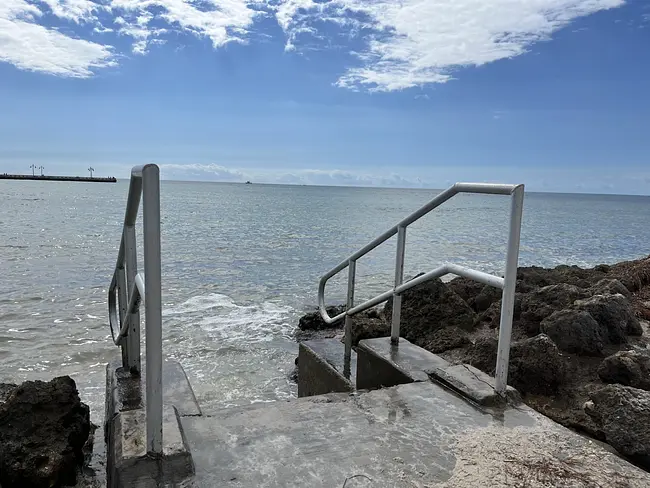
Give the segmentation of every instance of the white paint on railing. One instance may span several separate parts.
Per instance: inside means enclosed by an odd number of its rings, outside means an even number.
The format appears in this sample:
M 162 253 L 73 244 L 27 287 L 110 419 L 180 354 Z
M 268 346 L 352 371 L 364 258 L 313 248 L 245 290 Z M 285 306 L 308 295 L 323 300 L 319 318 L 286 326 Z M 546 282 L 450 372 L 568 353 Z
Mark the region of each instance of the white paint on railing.
M 391 331 L 391 342 L 395 345 L 399 344 L 402 293 L 419 284 L 449 274 L 461 276 L 502 289 L 502 305 L 498 352 L 495 379 L 497 393 L 504 394 L 506 389 L 517 271 L 524 192 L 524 185 L 513 185 L 474 183 L 456 183 L 455 185 L 442 192 L 422 207 L 385 232 L 325 274 L 319 282 L 318 301 L 320 314 L 325 322 L 331 324 L 345 318 L 345 363 L 344 370 L 349 374 L 352 343 L 351 332 L 353 316 L 361 312 L 392 298 L 393 304 Z M 458 193 L 498 194 L 511 196 L 511 210 L 505 274 L 504 278 L 455 264 L 445 264 L 406 283 L 403 283 L 404 254 L 406 242 L 406 227 L 444 203 Z M 359 305 L 354 306 L 355 274 L 355 265 L 357 260 L 396 234 L 398 235 L 395 269 L 395 283 L 393 288 Z M 326 282 L 348 266 L 349 268 L 347 306 L 345 311 L 334 317 L 330 317 L 326 310 L 325 295 Z
M 109 321 L 114 342 L 122 348 L 122 366 L 138 377 L 141 372 L 140 331 L 140 305 L 145 306 L 146 402 L 146 446 L 149 453 L 156 456 L 162 456 L 162 315 L 160 225 L 160 193 L 159 168 L 155 165 L 146 165 L 133 168 L 130 183 L 121 242 L 114 274 L 108 291 Z M 143 206 L 144 277 L 137 270 L 137 249 L 135 225 L 141 199 Z M 113 334 L 117 327 L 118 335 Z

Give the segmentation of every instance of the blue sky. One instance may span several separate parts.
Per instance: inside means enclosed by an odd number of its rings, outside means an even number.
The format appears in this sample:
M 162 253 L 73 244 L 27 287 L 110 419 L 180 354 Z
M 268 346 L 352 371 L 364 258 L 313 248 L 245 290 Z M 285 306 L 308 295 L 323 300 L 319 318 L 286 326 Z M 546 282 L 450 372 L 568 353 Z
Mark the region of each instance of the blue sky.
M 91 164 L 99 175 L 127 176 L 131 165 L 154 162 L 162 166 L 163 178 L 319 184 L 444 187 L 456 181 L 525 182 L 530 190 L 650 194 L 650 1 L 638 0 L 318 0 L 0 0 L 0 171 L 26 173 L 32 163 L 46 166 L 46 173 L 83 174 Z

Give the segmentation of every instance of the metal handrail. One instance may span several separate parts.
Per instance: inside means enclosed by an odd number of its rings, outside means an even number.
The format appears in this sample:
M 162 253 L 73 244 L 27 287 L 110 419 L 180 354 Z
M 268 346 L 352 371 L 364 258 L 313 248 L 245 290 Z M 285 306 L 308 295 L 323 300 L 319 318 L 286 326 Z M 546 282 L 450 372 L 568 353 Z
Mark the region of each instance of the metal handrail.
M 504 394 L 506 390 L 516 282 L 524 192 L 524 185 L 487 184 L 483 183 L 456 183 L 349 257 L 324 275 L 319 282 L 318 299 L 320 315 L 326 323 L 331 324 L 345 318 L 345 345 L 344 374 L 349 378 L 352 343 L 351 329 L 353 316 L 393 297 L 391 329 L 391 343 L 399 345 L 401 305 L 402 294 L 409 289 L 426 281 L 438 278 L 448 274 L 463 276 L 502 289 L 502 304 L 495 380 L 497 393 Z M 504 278 L 455 264 L 446 264 L 403 284 L 404 255 L 406 240 L 406 228 L 413 223 L 459 193 L 511 195 L 510 223 Z M 354 304 L 356 265 L 357 260 L 397 234 L 397 242 L 394 288 L 356 306 Z M 326 310 L 325 299 L 325 288 L 327 281 L 347 267 L 348 269 L 348 287 L 346 305 L 346 310 L 334 317 L 330 317 Z
M 139 376 L 141 372 L 140 329 L 140 306 L 144 305 L 145 310 L 146 362 L 146 433 L 147 452 L 157 456 L 162 455 L 162 310 L 161 285 L 160 204 L 159 167 L 152 164 L 132 168 L 122 235 L 116 265 L 108 291 L 109 324 L 113 341 L 122 349 L 122 366 L 135 376 Z M 143 204 L 144 275 L 137 272 L 137 248 L 135 226 L 141 199 Z M 119 331 L 116 338 L 115 329 Z

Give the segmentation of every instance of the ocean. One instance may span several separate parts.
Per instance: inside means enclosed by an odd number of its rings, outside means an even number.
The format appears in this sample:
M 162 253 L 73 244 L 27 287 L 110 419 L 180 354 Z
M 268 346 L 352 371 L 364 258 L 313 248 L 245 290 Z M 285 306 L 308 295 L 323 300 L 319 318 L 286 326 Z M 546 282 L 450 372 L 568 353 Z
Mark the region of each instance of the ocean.
M 434 190 L 259 185 L 163 181 L 161 189 L 162 222 L 163 346 L 165 355 L 182 361 L 201 404 L 213 407 L 282 400 L 296 396 L 296 386 L 288 379 L 298 349 L 293 337 L 299 317 L 316 306 L 318 277 L 437 194 Z M 110 339 L 107 315 L 107 292 L 117 257 L 129 181 L 112 184 L 20 181 L 0 181 L 0 382 L 18 382 L 67 374 L 73 377 L 96 422 L 102 422 L 105 364 L 120 353 Z M 650 197 L 528 193 L 525 198 L 520 265 L 556 266 L 563 263 L 590 266 L 650 255 Z M 489 272 L 503 271 L 508 221 L 509 198 L 497 196 L 459 195 L 407 229 L 405 277 L 431 269 L 444 262 L 455 262 Z M 395 237 L 359 261 L 357 301 L 390 289 L 394 271 Z M 327 288 L 328 302 L 335 305 L 344 301 L 345 272 Z

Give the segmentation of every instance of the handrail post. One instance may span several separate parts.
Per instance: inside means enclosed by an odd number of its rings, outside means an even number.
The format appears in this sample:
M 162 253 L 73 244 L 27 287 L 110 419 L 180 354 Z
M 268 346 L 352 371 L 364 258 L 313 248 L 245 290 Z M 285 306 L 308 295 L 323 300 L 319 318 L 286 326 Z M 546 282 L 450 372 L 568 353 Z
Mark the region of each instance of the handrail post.
M 116 270 L 117 280 L 118 305 L 119 313 L 119 323 L 121 328 L 127 318 L 126 311 L 128 304 L 128 289 L 125 270 L 123 261 L 122 261 L 119 268 Z M 120 343 L 122 358 L 122 366 L 128 369 L 129 365 L 129 349 L 127 346 L 127 341 L 123 338 Z
M 159 171 L 158 167 L 154 165 L 147 165 L 142 170 L 143 187 L 142 191 L 143 199 L 143 226 L 145 285 L 145 322 L 146 344 L 146 444 L 147 452 L 156 456 L 162 456 L 162 320 L 161 273 L 160 216 L 160 194 Z
M 344 376 L 349 379 L 351 375 L 351 362 L 352 340 L 352 325 L 353 317 L 349 315 L 345 315 L 345 332 L 344 341 L 345 345 L 344 360 Z M 354 305 L 354 295 L 356 271 L 356 261 L 350 260 L 348 264 L 348 285 L 346 307 L 346 312 L 352 309 Z
M 139 375 L 141 371 L 140 338 L 140 315 L 138 309 L 130 315 L 130 323 L 127 338 L 126 336 L 127 358 L 127 366 L 131 373 L 135 375 Z M 135 286 L 135 278 L 137 274 L 137 259 L 136 236 L 135 226 L 131 225 L 124 228 L 125 254 L 128 289 L 128 296 L 130 297 Z
M 395 289 L 400 286 L 403 282 L 404 261 L 406 237 L 406 226 L 399 226 L 397 236 L 396 262 L 395 267 Z M 391 343 L 395 345 L 399 344 L 402 294 L 398 293 L 393 293 L 393 302 L 391 326 Z
M 507 383 L 511 337 L 518 263 L 524 192 L 524 186 L 520 185 L 515 188 L 512 194 L 511 201 L 510 221 L 508 243 L 502 300 L 496 370 L 495 375 L 495 384 L 497 393 L 504 395 L 507 387 Z

